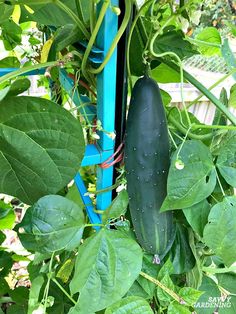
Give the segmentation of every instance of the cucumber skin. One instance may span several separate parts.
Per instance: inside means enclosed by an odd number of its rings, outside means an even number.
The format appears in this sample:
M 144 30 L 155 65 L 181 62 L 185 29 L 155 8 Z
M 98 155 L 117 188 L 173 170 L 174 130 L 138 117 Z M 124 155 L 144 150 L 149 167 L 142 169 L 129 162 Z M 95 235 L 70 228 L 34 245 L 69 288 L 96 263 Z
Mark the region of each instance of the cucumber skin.
M 160 208 L 167 194 L 167 179 L 170 162 L 170 151 L 167 124 L 165 114 L 159 88 L 156 82 L 147 76 L 144 76 L 137 81 L 132 92 L 127 122 L 125 140 L 125 165 L 127 176 L 127 187 L 129 198 L 129 207 L 134 228 L 138 241 L 145 251 L 158 256 L 161 261 L 170 249 L 175 238 L 176 227 L 173 218 L 173 214 L 169 211 L 160 213 Z

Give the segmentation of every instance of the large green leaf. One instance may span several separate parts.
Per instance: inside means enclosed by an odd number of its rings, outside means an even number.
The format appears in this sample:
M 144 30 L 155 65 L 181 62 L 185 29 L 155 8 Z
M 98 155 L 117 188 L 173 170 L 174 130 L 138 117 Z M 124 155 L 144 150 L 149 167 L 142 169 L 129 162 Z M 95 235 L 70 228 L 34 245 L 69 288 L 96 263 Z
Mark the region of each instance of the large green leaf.
M 207 224 L 209 212 L 210 212 L 210 205 L 207 201 L 206 199 L 192 206 L 185 209 L 183 209 L 184 214 L 188 222 L 195 232 L 199 234 L 202 238 L 203 234 L 203 230 L 206 224 Z
M 216 173 L 209 148 L 199 141 L 195 140 L 185 142 L 181 149 L 179 148 L 173 155 L 168 177 L 167 188 L 167 196 L 161 208 L 162 211 L 176 209 L 186 208 L 198 203 L 210 195 L 214 189 L 216 182 Z
M 34 11 L 31 14 L 22 4 L 21 9 L 21 15 L 20 22 L 34 21 L 40 23 L 38 24 L 42 24 L 52 26 L 60 26 L 71 23 L 72 21 L 70 16 L 58 7 L 53 3 L 51 4 L 30 4 L 30 8 Z M 69 7 L 73 12 L 76 12 L 76 7 L 75 0 L 63 0 L 63 3 Z
M 218 44 L 220 46 L 221 44 L 221 36 L 218 30 L 214 27 L 205 27 L 196 37 L 196 38 L 198 41 L 197 43 L 200 50 L 203 55 L 210 56 L 218 54 L 219 56 L 220 52 L 220 48 L 221 47 L 217 47 Z M 215 44 L 216 46 L 212 46 L 208 44 Z
M 76 262 L 75 271 L 74 276 L 70 284 L 72 295 L 80 291 L 80 294 L 77 305 L 69 312 L 70 314 L 81 313 L 88 313 L 97 311 L 102 309 L 121 299 L 131 286 L 140 273 L 142 265 L 142 251 L 136 241 L 125 236 L 122 232 L 113 230 L 103 229 L 86 240 L 82 246 L 80 246 Z
M 153 312 L 150 306 L 146 300 L 142 298 L 134 296 L 130 296 L 123 299 L 117 302 L 106 309 L 105 314 L 153 314 Z
M 198 52 L 195 48 L 189 41 L 185 40 L 185 36 L 183 32 L 180 30 L 171 30 L 169 31 L 164 33 L 164 34 L 157 37 L 154 44 L 154 52 L 158 54 L 161 53 L 170 51 L 175 53 L 180 57 L 178 58 L 182 59 L 193 56 L 193 55 L 198 54 Z
M 69 112 L 49 100 L 31 97 L 23 97 L 6 97 L 0 104 L 0 192 L 14 196 L 28 204 L 32 204 L 44 195 L 57 193 L 61 189 L 74 177 L 79 168 L 84 152 L 84 141 L 82 129 L 79 121 L 74 118 Z
M 218 152 L 217 165 L 218 168 L 221 174 L 228 184 L 229 184 L 234 187 L 236 187 L 236 132 L 231 132 L 226 136 L 220 144 L 220 148 Z
M 0 6 L 0 10 L 1 14 L 0 19 L 0 24 L 8 20 L 13 12 L 14 8 L 8 5 L 1 3 Z
M 172 69 L 167 65 L 163 63 L 162 63 L 150 71 L 152 72 L 151 73 L 152 78 L 156 80 L 159 83 L 178 83 L 181 81 L 180 78 L 180 74 L 174 70 Z
M 236 236 L 236 196 L 226 197 L 225 196 L 224 201 L 213 206 L 210 212 L 208 219 L 208 223 L 204 230 L 204 241 L 206 245 L 213 249 L 218 256 L 221 257 L 225 264 L 229 266 L 236 261 L 236 244 L 235 240 Z
M 62 249 L 71 250 L 80 244 L 84 226 L 84 216 L 82 210 L 73 202 L 59 195 L 49 195 L 42 198 L 33 206 L 28 209 L 21 223 L 17 225 L 17 229 L 20 231 L 19 236 L 22 243 L 26 249 L 43 253 L 58 251 Z M 24 232 L 20 228 L 23 228 Z

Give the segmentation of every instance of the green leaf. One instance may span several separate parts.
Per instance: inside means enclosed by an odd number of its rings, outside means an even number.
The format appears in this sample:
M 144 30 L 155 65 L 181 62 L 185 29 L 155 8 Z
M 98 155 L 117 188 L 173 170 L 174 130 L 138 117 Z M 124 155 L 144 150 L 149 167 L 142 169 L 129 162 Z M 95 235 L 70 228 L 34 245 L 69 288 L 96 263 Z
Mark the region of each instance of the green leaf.
M 24 306 L 16 304 L 14 304 L 10 306 L 7 310 L 6 314 L 28 314 L 27 312 L 27 308 Z
M 49 53 L 49 60 L 51 59 L 50 56 L 51 55 L 53 55 L 53 52 L 58 52 L 62 50 L 68 46 L 83 39 L 83 35 L 80 29 L 76 26 L 72 24 L 66 24 L 68 25 L 64 25 L 61 27 L 55 32 L 53 42 Z
M 128 198 L 128 194 L 126 190 L 122 190 L 118 195 L 113 201 L 109 208 L 104 211 L 104 214 L 102 214 L 102 222 L 105 223 L 110 219 L 114 219 L 118 218 L 122 215 L 124 215 L 127 209 L 129 201 Z
M 28 314 L 32 314 L 35 309 L 39 306 L 39 302 L 40 292 L 44 283 L 44 279 L 43 275 L 39 275 L 33 279 L 31 277 L 31 285 L 28 302 Z
M 40 98 L 20 96 L 22 97 L 8 97 L 0 103 L 0 192 L 14 196 L 18 198 L 25 203 L 30 204 L 35 202 L 44 195 L 57 193 L 61 189 L 74 177 L 77 172 L 84 154 L 84 141 L 82 129 L 79 121 L 74 118 L 69 112 L 56 104 L 48 100 Z
M 184 226 L 178 223 L 176 225 L 176 237 L 170 252 L 171 252 L 171 259 L 174 270 L 173 271 L 174 274 L 179 274 L 184 273 L 189 271 L 194 267 L 195 263 L 195 259 L 190 246 L 189 243 L 189 238 L 188 229 Z
M 223 44 L 221 49 L 222 55 L 227 65 L 228 70 L 230 71 L 236 67 L 236 59 L 234 53 L 231 48 L 229 44 L 229 42 L 228 38 L 224 38 Z M 232 74 L 232 75 L 236 81 L 236 73 Z
M 174 299 L 171 296 L 160 287 L 158 286 L 156 291 L 158 300 L 159 300 L 163 302 L 170 302 Z M 168 274 L 165 274 L 163 278 L 160 281 L 161 283 L 173 291 L 177 291 L 176 290 L 175 286 L 173 282 Z
M 28 209 L 21 223 L 17 225 L 17 230 L 20 232 L 19 237 L 23 245 L 26 249 L 43 253 L 59 251 L 63 249 L 68 250 L 72 250 L 79 245 L 83 233 L 84 223 L 84 216 L 82 210 L 73 202 L 59 195 L 49 195 L 42 198 L 34 205 Z M 23 232 L 20 228 L 23 228 Z
M 216 184 L 216 172 L 209 148 L 199 141 L 195 140 L 189 140 L 184 143 L 180 151 L 180 147 L 173 155 L 168 177 L 167 188 L 167 196 L 161 208 L 162 211 L 183 208 L 187 208 L 203 200 L 211 194 Z M 181 161 L 184 167 L 180 169 L 176 164 L 177 161 Z
M 161 53 L 170 51 L 178 55 L 180 59 L 182 59 L 193 56 L 193 55 L 198 54 L 198 52 L 195 48 L 189 41 L 185 40 L 185 36 L 183 32 L 180 30 L 170 30 L 161 35 L 156 38 L 153 49 L 154 49 L 154 52 L 158 54 Z
M 141 297 L 145 299 L 152 299 L 154 295 L 156 287 L 156 285 L 142 276 L 140 275 L 131 287 L 127 294 L 129 296 L 137 296 Z M 161 266 L 153 263 L 153 256 L 149 254 L 144 254 L 143 258 L 142 271 L 147 274 L 155 278 L 156 278 Z
M 16 218 L 15 213 L 12 207 L 11 206 L 3 208 L 2 204 L 7 205 L 0 201 L 0 230 L 8 229 L 12 229 L 14 225 L 15 221 Z
M 203 279 L 202 284 L 199 289 L 199 291 L 203 291 L 205 293 L 203 293 L 195 304 L 194 308 L 197 313 L 198 314 L 212 314 L 214 311 L 216 307 L 215 306 L 215 302 L 211 302 L 213 298 L 216 298 L 221 296 L 221 294 L 217 286 L 217 285 L 211 278 L 204 276 Z
M 14 7 L 1 3 L 0 6 L 1 17 L 0 18 L 0 24 L 1 24 L 9 19 L 13 12 L 14 8 Z
M 227 119 L 225 115 L 218 109 L 220 108 L 216 108 L 215 110 L 214 119 L 212 124 L 215 125 L 227 125 Z M 228 98 L 227 96 L 227 92 L 225 88 L 223 87 L 220 94 L 220 100 L 224 106 L 228 108 L 229 104 Z
M 0 245 L 5 241 L 6 237 L 4 233 L 0 232 Z
M 0 276 L 0 297 L 3 296 L 8 293 L 10 289 L 8 285 L 8 284 L 5 279 Z
M 10 86 L 8 86 L 0 90 L 0 101 L 2 101 L 7 95 L 10 89 Z
M 153 314 L 153 312 L 150 306 L 147 301 L 142 298 L 134 296 L 130 296 L 123 299 L 115 303 L 106 309 L 105 314 Z
M 158 279 L 161 280 L 166 274 L 171 275 L 174 273 L 174 268 L 172 263 L 170 259 L 168 258 L 164 265 L 161 268 L 158 274 Z
M 1 32 L 1 37 L 3 41 L 4 46 L 6 50 L 10 51 L 16 47 L 17 45 L 21 44 L 21 38 L 22 30 L 19 25 L 18 25 L 12 20 L 10 19 L 1 24 L 2 34 Z
M 25 287 L 18 287 L 13 290 L 11 290 L 9 291 L 9 295 L 16 304 L 21 305 L 27 305 L 27 302 L 29 294 L 29 289 Z
M 209 216 L 211 206 L 210 205 L 206 199 L 190 207 L 183 209 L 184 214 L 188 222 L 195 232 L 199 234 L 202 238 L 203 234 L 203 230 L 208 220 L 208 214 Z
M 223 139 L 220 143 L 220 147 L 218 151 L 217 152 L 218 156 L 216 164 L 221 174 L 228 184 L 229 184 L 234 187 L 236 187 L 236 132 L 228 132 L 227 136 L 223 138 Z
M 207 56 L 220 55 L 220 47 L 216 47 L 208 45 L 209 43 L 212 44 L 218 45 L 220 46 L 222 42 L 220 33 L 219 32 L 215 27 L 205 27 L 196 37 L 197 41 L 198 40 L 197 44 L 201 53 L 202 54 Z
M 122 232 L 113 230 L 103 229 L 91 237 L 85 240 L 84 244 L 80 246 L 76 262 L 75 271 L 74 276 L 70 284 L 70 288 L 72 293 L 80 292 L 78 302 L 70 313 L 88 313 L 100 310 L 110 305 L 118 300 L 125 295 L 141 271 L 142 263 L 142 251 L 138 244 L 132 239 L 125 236 Z
M 172 98 L 170 94 L 165 91 L 161 89 L 160 89 L 162 101 L 163 101 L 164 106 L 168 106 L 171 102 Z
M 203 293 L 202 291 L 199 291 L 190 287 L 183 287 L 178 291 L 178 295 L 183 298 L 184 301 L 191 305 L 194 305 Z
M 196 263 L 195 264 L 195 265 L 190 271 L 186 273 L 186 284 L 191 287 L 197 289 L 199 288 L 202 282 L 202 272 L 201 265 L 202 267 L 202 262 L 196 249 L 195 238 L 193 231 L 189 231 L 189 245 L 195 258 Z
M 0 251 L 0 277 L 4 277 L 8 275 L 13 265 L 13 261 L 9 252 L 4 251 Z
M 180 304 L 176 302 L 171 303 L 168 307 L 168 309 L 167 314 L 191 314 L 191 313 L 186 306 Z
M 26 91 L 30 88 L 31 84 L 30 80 L 27 78 L 18 78 L 10 85 L 10 89 L 7 95 L 8 96 L 16 96 Z
M 217 275 L 218 285 L 219 286 L 230 293 L 230 296 L 229 294 L 223 302 L 223 300 L 221 301 L 220 314 L 235 314 L 236 312 L 236 275 L 232 273 L 224 273 L 226 274 L 221 274 Z
M 21 14 L 20 23 L 31 21 L 34 21 L 40 24 L 52 26 L 56 26 L 56 27 L 71 23 L 71 17 L 66 13 L 59 8 L 53 3 L 51 4 L 30 4 L 30 7 L 33 11 L 33 13 L 29 13 L 29 11 L 25 9 L 25 8 L 22 4 L 21 9 Z M 76 7 L 75 0 L 63 0 L 63 3 L 67 6 L 74 12 L 76 12 Z
M 58 271 L 56 277 L 61 279 L 63 283 L 69 282 L 68 281 L 71 275 L 74 268 L 75 260 L 74 258 L 68 258 L 63 264 Z
M 151 70 L 151 77 L 159 83 L 178 83 L 181 81 L 180 76 L 180 74 L 171 68 L 167 65 L 163 63 L 162 63 L 159 65 Z
M 236 261 L 236 244 L 235 240 L 236 236 L 236 196 L 226 197 L 225 196 L 224 201 L 213 206 L 210 212 L 208 219 L 208 223 L 205 227 L 204 232 L 204 240 L 205 244 L 215 251 L 216 255 L 222 258 L 222 259 L 227 266 L 229 266 Z
M 15 57 L 6 57 L 0 60 L 0 68 L 18 68 L 20 67 L 20 63 L 19 60 Z
M 234 84 L 235 85 L 232 85 L 230 90 L 229 105 L 231 107 L 236 108 L 236 84 Z

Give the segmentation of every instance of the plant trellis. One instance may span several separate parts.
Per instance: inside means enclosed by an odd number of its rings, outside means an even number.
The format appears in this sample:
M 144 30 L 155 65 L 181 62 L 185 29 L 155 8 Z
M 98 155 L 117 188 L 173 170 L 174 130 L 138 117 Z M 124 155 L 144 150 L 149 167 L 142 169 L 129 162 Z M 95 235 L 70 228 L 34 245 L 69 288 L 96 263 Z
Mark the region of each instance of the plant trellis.
M 104 130 L 111 132 L 115 132 L 115 115 L 116 93 L 116 79 L 117 57 L 117 48 L 102 72 L 97 75 L 97 105 L 95 111 L 94 106 L 86 106 L 86 112 L 91 120 L 96 116 L 101 122 Z M 102 63 L 104 57 L 107 53 L 117 32 L 118 26 L 118 16 L 109 8 L 107 11 L 97 37 L 96 46 L 92 50 L 88 59 L 95 65 Z M 83 161 L 81 166 L 99 165 L 110 157 L 114 152 L 115 141 L 103 132 L 100 132 L 100 138 L 96 144 L 91 144 L 87 145 Z M 101 217 L 94 211 L 94 207 L 90 198 L 87 194 L 87 190 L 79 173 L 75 177 L 75 182 L 85 206 L 91 223 L 96 224 L 101 222 Z M 60 82 L 72 99 L 76 106 L 80 106 L 82 103 L 90 101 L 88 97 L 83 95 L 78 95 L 78 91 L 74 92 L 74 83 L 73 79 L 69 78 L 64 70 L 60 70 Z M 97 190 L 105 189 L 111 186 L 113 181 L 113 166 L 105 169 L 97 166 Z M 110 205 L 112 197 L 112 192 L 108 191 L 98 195 L 96 205 L 98 210 L 104 210 Z M 0 77 L 16 70 L 16 68 L 4 68 L 0 70 Z M 28 72 L 27 75 L 35 75 L 44 74 L 45 70 L 42 69 Z M 80 42 L 78 46 L 81 47 L 81 52 L 86 48 L 87 42 Z M 118 6 L 118 0 L 112 0 L 111 5 Z M 102 0 L 98 6 L 98 14 L 102 4 Z

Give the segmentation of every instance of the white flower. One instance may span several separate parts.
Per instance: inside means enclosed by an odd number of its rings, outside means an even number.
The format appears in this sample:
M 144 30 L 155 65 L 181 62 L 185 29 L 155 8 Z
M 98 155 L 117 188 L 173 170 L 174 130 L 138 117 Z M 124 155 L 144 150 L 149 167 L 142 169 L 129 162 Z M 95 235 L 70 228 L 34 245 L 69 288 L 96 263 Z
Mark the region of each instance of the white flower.
M 184 169 L 185 166 L 182 160 L 178 159 L 175 161 L 175 165 L 176 169 L 180 170 Z

